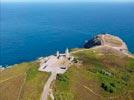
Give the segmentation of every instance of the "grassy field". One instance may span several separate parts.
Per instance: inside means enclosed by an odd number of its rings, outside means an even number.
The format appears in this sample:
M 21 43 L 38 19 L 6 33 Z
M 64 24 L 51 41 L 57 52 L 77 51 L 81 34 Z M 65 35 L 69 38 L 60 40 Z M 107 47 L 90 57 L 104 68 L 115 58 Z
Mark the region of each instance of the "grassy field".
M 122 41 L 119 40 L 114 37 L 105 36 L 104 39 L 106 40 L 104 41 L 112 45 L 113 46 L 118 46 L 116 47 L 121 46 L 122 46 Z
M 40 100 L 41 92 L 43 91 L 43 87 L 45 83 L 49 76 L 49 74 L 48 73 L 40 72 L 38 70 L 39 64 L 36 62 L 27 62 L 29 63 L 24 63 L 15 65 L 11 68 L 9 68 L 1 72 L 0 73 L 0 100 Z
M 62 75 L 58 75 L 53 88 L 54 94 L 56 98 L 56 100 L 106 100 L 110 99 L 115 100 L 133 100 L 134 96 L 134 59 L 126 57 L 127 56 L 122 55 L 116 51 L 117 52 L 110 50 L 91 49 L 89 50 L 81 51 L 74 54 L 75 58 L 82 62 L 82 64 L 80 65 L 74 65 L 70 67 L 68 71 L 64 74 Z
M 80 63 L 79 64 L 75 64 L 70 67 L 66 73 L 57 75 L 57 77 L 56 81 L 54 81 L 52 85 L 51 85 L 53 89 L 53 93 L 56 100 L 110 100 L 133 100 L 134 96 L 134 59 L 130 58 L 115 50 L 110 49 L 105 47 L 105 48 L 101 47 L 103 48 L 89 49 L 75 49 L 71 50 L 74 51 L 81 50 L 78 52 L 73 53 L 76 61 L 77 59 Z M 29 62 L 27 63 L 23 63 L 14 65 L 12 68 L 9 68 L 1 72 L 0 73 L 0 100 L 40 100 L 40 97 L 43 90 L 43 87 L 45 83 L 49 76 L 49 73 L 41 72 L 38 71 L 39 63 L 35 62 Z M 51 98 L 48 99 L 51 100 Z

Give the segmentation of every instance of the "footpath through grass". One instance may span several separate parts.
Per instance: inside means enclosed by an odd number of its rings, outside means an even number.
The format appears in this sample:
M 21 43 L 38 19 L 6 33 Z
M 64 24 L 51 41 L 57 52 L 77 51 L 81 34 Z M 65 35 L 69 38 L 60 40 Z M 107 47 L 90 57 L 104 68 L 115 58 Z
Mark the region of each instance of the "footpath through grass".
M 9 68 L 1 72 L 0 73 L 1 78 L 0 79 L 0 99 L 3 100 L 40 100 L 40 97 L 43 90 L 44 85 L 49 76 L 49 74 L 44 72 L 39 72 L 38 70 L 39 64 L 36 62 L 27 62 L 29 63 L 24 63 L 15 65 L 11 68 Z

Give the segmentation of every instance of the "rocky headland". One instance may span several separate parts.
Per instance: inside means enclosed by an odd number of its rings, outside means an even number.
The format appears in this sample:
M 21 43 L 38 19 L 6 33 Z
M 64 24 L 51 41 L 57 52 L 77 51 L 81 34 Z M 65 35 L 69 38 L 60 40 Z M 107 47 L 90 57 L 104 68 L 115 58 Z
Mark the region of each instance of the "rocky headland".
M 108 47 L 112 49 L 114 49 L 118 51 L 119 51 L 119 52 L 131 57 L 134 57 L 133 55 L 129 53 L 128 48 L 126 44 L 122 39 L 117 36 L 112 35 L 107 33 L 102 33 L 104 34 L 100 34 L 89 40 L 84 44 L 84 48 L 89 48 L 98 47 L 96 48 L 101 47 Z

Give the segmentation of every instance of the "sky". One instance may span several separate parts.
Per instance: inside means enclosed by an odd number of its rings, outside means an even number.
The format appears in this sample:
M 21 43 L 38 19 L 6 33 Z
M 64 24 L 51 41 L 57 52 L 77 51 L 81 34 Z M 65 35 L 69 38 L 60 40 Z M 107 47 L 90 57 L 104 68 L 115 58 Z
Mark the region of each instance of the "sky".
M 134 2 L 134 0 L 1 0 L 1 2 Z

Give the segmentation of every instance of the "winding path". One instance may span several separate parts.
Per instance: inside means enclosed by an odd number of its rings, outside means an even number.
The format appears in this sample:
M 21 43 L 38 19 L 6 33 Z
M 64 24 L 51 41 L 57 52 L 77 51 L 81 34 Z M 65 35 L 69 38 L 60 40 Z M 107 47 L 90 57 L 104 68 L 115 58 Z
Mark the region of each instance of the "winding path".
M 51 75 L 44 86 L 43 92 L 41 98 L 41 100 L 47 100 L 50 90 L 51 83 L 55 80 L 56 80 L 57 72 L 52 72 Z M 106 47 L 104 46 L 112 48 L 118 51 L 120 50 L 118 48 L 107 45 L 104 45 L 103 43 L 103 45 L 92 47 L 94 50 L 95 48 L 98 49 L 96 48 Z M 78 50 L 70 52 L 72 54 L 82 51 L 85 51 L 90 49 L 80 49 L 82 50 Z M 134 56 L 126 52 L 121 52 L 124 54 L 128 56 L 129 57 L 134 58 Z M 96 94 L 91 90 L 85 86 L 83 87 L 91 91 L 93 94 L 97 95 L 99 94 Z
M 108 47 L 116 50 L 118 51 L 120 50 L 115 47 L 110 46 L 106 45 L 107 46 L 103 45 L 99 45 L 101 46 L 95 46 L 91 48 L 87 49 L 84 49 L 73 51 L 70 53 L 72 54 L 83 51 L 86 51 L 90 49 L 95 49 L 104 47 Z M 127 53 L 129 52 L 120 52 L 123 54 L 131 58 L 134 58 L 134 55 L 132 54 Z
M 56 78 L 57 74 L 58 73 L 55 72 L 51 73 L 51 75 L 44 86 L 43 92 L 41 98 L 41 100 L 47 100 L 47 98 L 49 94 L 51 84 Z

